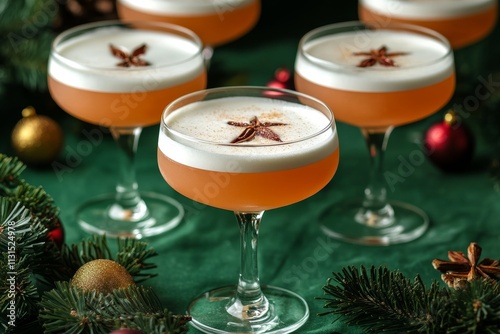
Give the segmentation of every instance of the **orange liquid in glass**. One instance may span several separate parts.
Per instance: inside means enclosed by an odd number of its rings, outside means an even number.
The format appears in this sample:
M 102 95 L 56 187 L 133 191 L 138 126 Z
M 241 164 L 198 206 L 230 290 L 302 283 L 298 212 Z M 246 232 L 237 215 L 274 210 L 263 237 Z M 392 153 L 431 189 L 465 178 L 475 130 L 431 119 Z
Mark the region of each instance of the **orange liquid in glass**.
M 160 172 L 171 187 L 183 195 L 197 202 L 210 206 L 233 211 L 251 212 L 272 209 L 292 204 L 308 198 L 323 188 L 331 179 L 335 173 L 339 162 L 339 149 L 327 157 L 317 162 L 301 167 L 286 170 L 252 173 L 240 173 L 220 172 L 195 168 L 178 163 L 166 157 L 162 152 L 158 149 L 158 161 Z
M 398 23 L 402 23 L 413 24 L 429 28 L 438 32 L 445 36 L 449 41 L 452 47 L 456 49 L 472 44 L 486 37 L 494 28 L 497 20 L 498 10 L 498 5 L 489 7 L 487 10 L 480 12 L 462 16 L 449 18 L 421 20 L 423 19 L 403 18 L 397 17 L 393 15 L 389 16 L 371 10 L 361 5 L 359 7 L 359 16 L 362 21 L 369 22 L 380 22 L 383 27 L 383 24 Z
M 79 119 L 89 123 L 105 127 L 144 127 L 160 123 L 161 114 L 166 105 L 175 99 L 186 94 L 206 87 L 206 73 L 204 72 L 197 77 L 182 84 L 161 89 L 146 91 L 137 90 L 132 92 L 103 92 L 86 90 L 69 86 L 56 80 L 49 76 L 48 83 L 50 94 L 59 106 L 68 113 Z
M 205 45 L 215 46 L 229 42 L 242 36 L 254 27 L 260 16 L 260 1 L 255 0 L 247 5 L 217 10 L 212 13 L 192 15 L 173 15 L 157 14 L 140 11 L 118 1 L 117 4 L 117 10 L 120 18 L 126 20 L 138 20 L 167 22 L 177 24 L 185 27 L 195 32 L 201 39 Z
M 295 78 L 295 84 L 297 91 L 314 96 L 324 102 L 334 111 L 336 120 L 359 127 L 369 129 L 385 128 L 410 123 L 424 118 L 434 113 L 445 105 L 452 95 L 455 87 L 455 74 L 442 81 L 434 84 L 415 89 L 399 91 L 379 92 L 371 92 L 351 91 L 336 89 L 319 85 L 304 78 L 296 73 Z

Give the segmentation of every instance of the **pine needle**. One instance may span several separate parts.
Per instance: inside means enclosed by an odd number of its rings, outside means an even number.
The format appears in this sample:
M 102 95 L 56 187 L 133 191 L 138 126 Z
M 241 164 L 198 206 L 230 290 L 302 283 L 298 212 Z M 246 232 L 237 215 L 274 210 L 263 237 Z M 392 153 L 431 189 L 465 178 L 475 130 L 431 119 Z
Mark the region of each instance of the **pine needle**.
M 42 296 L 40 318 L 44 324 L 45 333 L 108 333 L 114 329 L 123 327 L 139 329 L 146 333 L 183 333 L 187 332 L 186 324 L 189 318 L 175 315 L 163 308 L 157 297 L 151 289 L 141 286 L 133 285 L 124 289 L 118 289 L 109 294 L 104 294 L 93 291 L 83 291 L 72 286 L 67 282 L 58 282 L 55 289 Z
M 335 315 L 335 321 L 342 321 L 351 326 L 357 326 L 363 329 L 368 333 L 416 333 L 449 334 L 498 333 L 500 329 L 500 285 L 498 281 L 479 279 L 472 282 L 461 289 L 455 290 L 446 286 L 442 287 L 435 281 L 427 288 L 418 275 L 412 280 L 408 279 L 400 271 L 391 271 L 385 267 L 376 268 L 372 266 L 369 270 L 362 266 L 358 269 L 352 266 L 343 269 L 340 273 L 334 273 L 323 288 L 325 296 L 317 298 L 325 301 L 324 308 L 330 309 L 318 315 Z

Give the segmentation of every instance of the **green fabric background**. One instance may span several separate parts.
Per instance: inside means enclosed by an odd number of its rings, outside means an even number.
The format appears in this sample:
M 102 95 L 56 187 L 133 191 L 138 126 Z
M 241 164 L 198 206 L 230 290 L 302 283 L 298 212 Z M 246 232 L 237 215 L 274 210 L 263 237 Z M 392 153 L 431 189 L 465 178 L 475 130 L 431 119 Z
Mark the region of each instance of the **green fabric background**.
M 359 129 L 338 123 L 341 157 L 339 169 L 331 183 L 318 194 L 298 204 L 267 212 L 264 217 L 260 235 L 259 256 L 262 283 L 290 289 L 305 297 L 312 311 L 309 320 L 298 332 L 303 333 L 358 333 L 359 329 L 346 327 L 342 321 L 329 316 L 316 316 L 323 311 L 322 288 L 330 274 L 350 265 L 359 266 L 384 265 L 401 271 L 411 279 L 419 273 L 427 283 L 440 279 L 440 274 L 431 267 L 433 258 L 446 258 L 448 250 L 465 251 L 471 241 L 478 242 L 483 248 L 483 256 L 500 258 L 500 196 L 488 174 L 487 167 L 491 157 L 490 144 L 482 140 L 480 127 L 473 127 L 478 144 L 474 160 L 466 172 L 451 174 L 442 172 L 426 159 L 419 142 L 428 125 L 442 117 L 442 112 L 415 124 L 395 129 L 389 142 L 386 163 L 387 170 L 404 176 L 404 182 L 397 183 L 389 195 L 391 199 L 409 201 L 425 210 L 431 218 L 431 228 L 420 239 L 406 244 L 384 247 L 371 247 L 347 244 L 329 239 L 319 230 L 318 209 L 350 194 L 362 192 L 367 180 L 368 157 Z M 239 245 L 238 228 L 233 213 L 195 205 L 169 188 L 161 177 L 156 164 L 157 125 L 145 129 L 140 140 L 137 165 L 138 181 L 141 189 L 155 191 L 173 196 L 185 205 L 188 214 L 181 225 L 166 235 L 148 240 L 160 255 L 154 259 L 159 276 L 145 283 L 155 288 L 167 308 L 183 314 L 190 300 L 207 289 L 236 283 L 239 266 Z M 114 163 L 115 145 L 107 135 L 92 143 L 82 134 L 82 130 L 91 128 L 59 111 L 45 93 L 26 92 L 13 86 L 8 96 L 2 99 L 0 130 L 0 152 L 11 154 L 10 135 L 23 107 L 34 103 L 40 114 L 46 114 L 56 119 L 64 129 L 65 143 L 59 162 L 72 166 L 67 172 L 59 173 L 50 168 L 42 169 L 28 168 L 22 176 L 33 185 L 41 185 L 55 200 L 60 209 L 68 243 L 77 242 L 87 236 L 74 223 L 73 212 L 80 203 L 92 196 L 113 190 L 117 167 Z M 264 1 L 262 17 L 257 27 L 245 37 L 228 45 L 216 49 L 209 73 L 209 86 L 245 84 L 252 85 L 266 85 L 278 67 L 293 68 L 298 39 L 308 30 L 324 24 L 357 19 L 356 4 L 350 1 L 334 6 L 330 0 L 308 2 L 295 10 L 286 9 L 287 1 Z M 484 57 L 487 74 L 493 72 L 493 60 L 498 59 L 496 31 L 486 42 Z M 410 170 L 403 170 L 402 161 L 412 156 L 425 157 Z

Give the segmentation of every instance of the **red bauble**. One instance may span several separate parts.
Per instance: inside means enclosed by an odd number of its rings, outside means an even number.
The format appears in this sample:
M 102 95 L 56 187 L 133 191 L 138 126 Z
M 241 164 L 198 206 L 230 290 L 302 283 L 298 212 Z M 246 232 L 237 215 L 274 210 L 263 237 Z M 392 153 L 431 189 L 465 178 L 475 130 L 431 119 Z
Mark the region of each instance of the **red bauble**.
M 54 242 L 58 247 L 59 248 L 61 248 L 64 243 L 65 238 L 65 234 L 63 226 L 58 219 L 58 223 L 56 225 L 52 230 L 48 231 L 47 235 L 48 239 Z
M 433 124 L 426 132 L 424 138 L 424 146 L 429 159 L 436 166 L 444 171 L 460 171 L 466 169 L 471 162 L 475 146 L 475 142 L 472 133 L 466 125 L 452 112 L 448 112 L 443 121 Z
M 267 87 L 277 88 L 284 89 L 294 89 L 293 78 L 292 72 L 288 69 L 286 68 L 279 68 L 275 71 L 274 76 L 274 78 L 270 81 L 267 83 Z

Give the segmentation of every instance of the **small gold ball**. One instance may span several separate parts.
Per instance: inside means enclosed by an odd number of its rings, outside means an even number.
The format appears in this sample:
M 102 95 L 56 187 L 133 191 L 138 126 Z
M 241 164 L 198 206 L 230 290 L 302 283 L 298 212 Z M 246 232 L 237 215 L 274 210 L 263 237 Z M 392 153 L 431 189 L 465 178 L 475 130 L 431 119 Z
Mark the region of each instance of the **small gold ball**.
M 55 160 L 62 150 L 63 144 L 63 132 L 58 123 L 46 116 L 38 115 L 33 107 L 28 107 L 22 110 L 23 117 L 15 126 L 11 135 L 12 146 L 19 159 L 27 164 L 40 166 L 48 164 Z
M 111 293 L 114 289 L 125 288 L 136 283 L 135 282 L 129 272 L 122 266 L 113 260 L 103 259 L 98 259 L 87 262 L 78 269 L 71 280 L 72 285 L 85 291 L 92 291 L 94 290 L 106 294 Z

